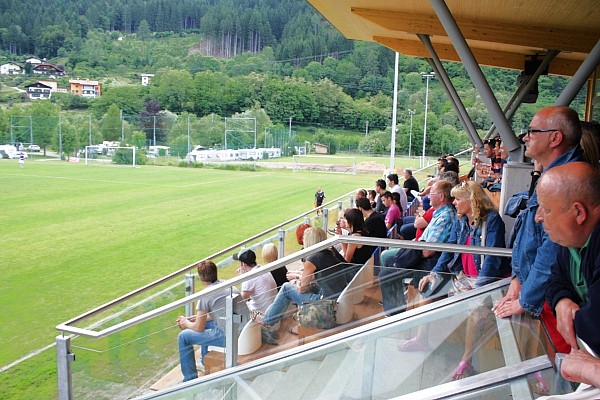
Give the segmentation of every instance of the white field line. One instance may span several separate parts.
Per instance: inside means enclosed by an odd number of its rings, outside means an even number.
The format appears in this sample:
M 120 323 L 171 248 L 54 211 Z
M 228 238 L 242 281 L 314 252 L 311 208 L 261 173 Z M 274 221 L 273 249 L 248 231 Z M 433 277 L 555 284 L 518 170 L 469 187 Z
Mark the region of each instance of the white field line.
M 83 178 L 79 178 L 55 176 L 46 176 L 31 174 L 3 174 L 6 176 L 31 177 L 61 180 L 84 181 L 103 183 L 122 184 L 127 184 L 143 186 L 157 186 L 166 187 L 185 188 L 190 187 L 210 185 L 228 181 L 238 181 L 240 177 L 224 178 L 220 178 L 216 180 L 205 181 L 183 185 L 160 184 L 152 183 L 145 183 L 130 181 L 117 181 L 93 179 Z M 258 174 L 253 177 L 262 177 L 264 174 Z
M 34 351 L 30 353 L 25 356 L 18 359 L 9 364 L 6 365 L 1 368 L 0 369 L 0 373 L 6 372 L 6 371 L 22 362 L 27 360 L 55 346 L 55 342 L 51 344 L 46 346 L 40 349 Z

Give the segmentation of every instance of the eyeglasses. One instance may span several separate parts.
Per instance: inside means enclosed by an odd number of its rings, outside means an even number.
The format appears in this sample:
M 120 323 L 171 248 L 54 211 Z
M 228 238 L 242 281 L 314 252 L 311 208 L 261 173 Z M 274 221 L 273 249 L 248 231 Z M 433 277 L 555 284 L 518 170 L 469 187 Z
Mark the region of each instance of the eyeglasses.
M 531 138 L 531 134 L 534 133 L 539 133 L 550 132 L 559 131 L 556 129 L 534 129 L 528 128 L 525 135 L 526 137 Z

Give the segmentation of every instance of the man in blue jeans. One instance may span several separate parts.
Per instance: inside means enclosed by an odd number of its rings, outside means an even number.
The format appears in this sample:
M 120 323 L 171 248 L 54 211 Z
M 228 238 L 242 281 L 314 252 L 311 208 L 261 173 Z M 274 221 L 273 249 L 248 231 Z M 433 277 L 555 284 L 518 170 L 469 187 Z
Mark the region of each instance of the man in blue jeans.
M 402 249 L 392 248 L 382 252 L 380 259 L 382 267 L 379 273 L 379 282 L 382 295 L 383 308 L 386 315 L 393 315 L 406 309 L 406 301 L 403 282 L 403 278 L 414 277 L 414 286 L 418 285 L 421 276 L 414 270 L 429 271 L 435 266 L 440 253 L 429 250 Z M 446 243 L 450 237 L 451 227 L 456 219 L 456 212 L 452 205 L 452 198 L 450 194 L 453 185 L 447 180 L 439 180 L 432 185 L 430 194 L 432 207 L 435 209 L 432 219 L 419 240 L 431 243 Z
M 226 299 L 230 292 L 230 288 L 226 288 L 221 291 L 212 294 L 199 300 L 197 306 L 197 313 L 195 317 L 179 316 L 176 322 L 182 331 L 178 337 L 178 341 L 181 369 L 184 377 L 183 381 L 189 381 L 198 377 L 193 345 L 201 345 L 202 364 L 204 364 L 204 358 L 208 351 L 208 346 L 225 347 L 225 327 Z M 207 287 L 221 283 L 217 277 L 217 267 L 211 260 L 205 260 L 200 262 L 197 268 L 200 280 Z M 241 313 L 245 314 L 244 323 L 248 321 L 249 313 L 244 301 L 240 301 Z M 234 286 L 231 290 L 235 295 L 240 293 Z

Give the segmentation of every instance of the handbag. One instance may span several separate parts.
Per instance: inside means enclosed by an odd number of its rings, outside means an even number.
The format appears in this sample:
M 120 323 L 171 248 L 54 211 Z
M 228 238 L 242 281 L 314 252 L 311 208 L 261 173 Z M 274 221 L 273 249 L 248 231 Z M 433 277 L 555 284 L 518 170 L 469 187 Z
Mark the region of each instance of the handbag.
M 300 325 L 307 328 L 328 329 L 332 328 L 336 326 L 336 319 L 337 301 L 332 299 L 324 299 L 314 302 L 303 303 L 298 306 L 298 310 L 295 315 L 295 319 L 299 322 Z

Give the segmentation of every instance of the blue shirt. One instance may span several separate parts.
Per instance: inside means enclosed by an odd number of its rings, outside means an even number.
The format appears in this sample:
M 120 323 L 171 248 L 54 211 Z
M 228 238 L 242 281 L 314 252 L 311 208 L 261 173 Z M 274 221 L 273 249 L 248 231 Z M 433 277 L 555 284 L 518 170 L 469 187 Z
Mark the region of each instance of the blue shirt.
M 479 274 L 475 284 L 478 287 L 490 283 L 494 280 L 489 278 L 499 278 L 508 276 L 510 269 L 508 258 L 496 256 L 485 256 L 482 263 L 482 256 L 477 254 L 473 254 L 474 262 Z M 471 238 L 470 246 L 482 246 L 482 226 L 478 226 L 472 227 L 469 223 L 467 216 L 462 216 L 460 220 L 456 220 L 452 228 L 448 243 L 455 244 L 465 245 L 469 234 Z M 505 247 L 505 226 L 503 221 L 497 211 L 491 211 L 487 214 L 485 224 L 486 224 L 485 247 Z M 440 257 L 432 272 L 448 272 L 458 273 L 463 270 L 460 253 L 456 252 L 444 252 Z
M 518 278 L 522 286 L 519 298 L 519 302 L 522 308 L 536 316 L 540 314 L 543 308 L 545 291 L 551 274 L 551 266 L 555 262 L 560 245 L 553 243 L 543 229 L 542 224 L 535 221 L 535 215 L 538 208 L 537 193 L 534 191 L 525 208 L 517 217 L 513 230 L 514 242 L 512 252 L 512 274 Z M 554 167 L 581 160 L 581 149 L 577 146 L 553 160 L 546 170 Z
M 433 214 L 432 219 L 424 231 L 423 234 L 419 240 L 431 243 L 446 243 L 448 240 L 452 231 L 451 227 L 452 227 L 457 218 L 456 216 L 456 212 L 453 206 L 449 205 L 445 205 L 439 209 L 435 210 Z

